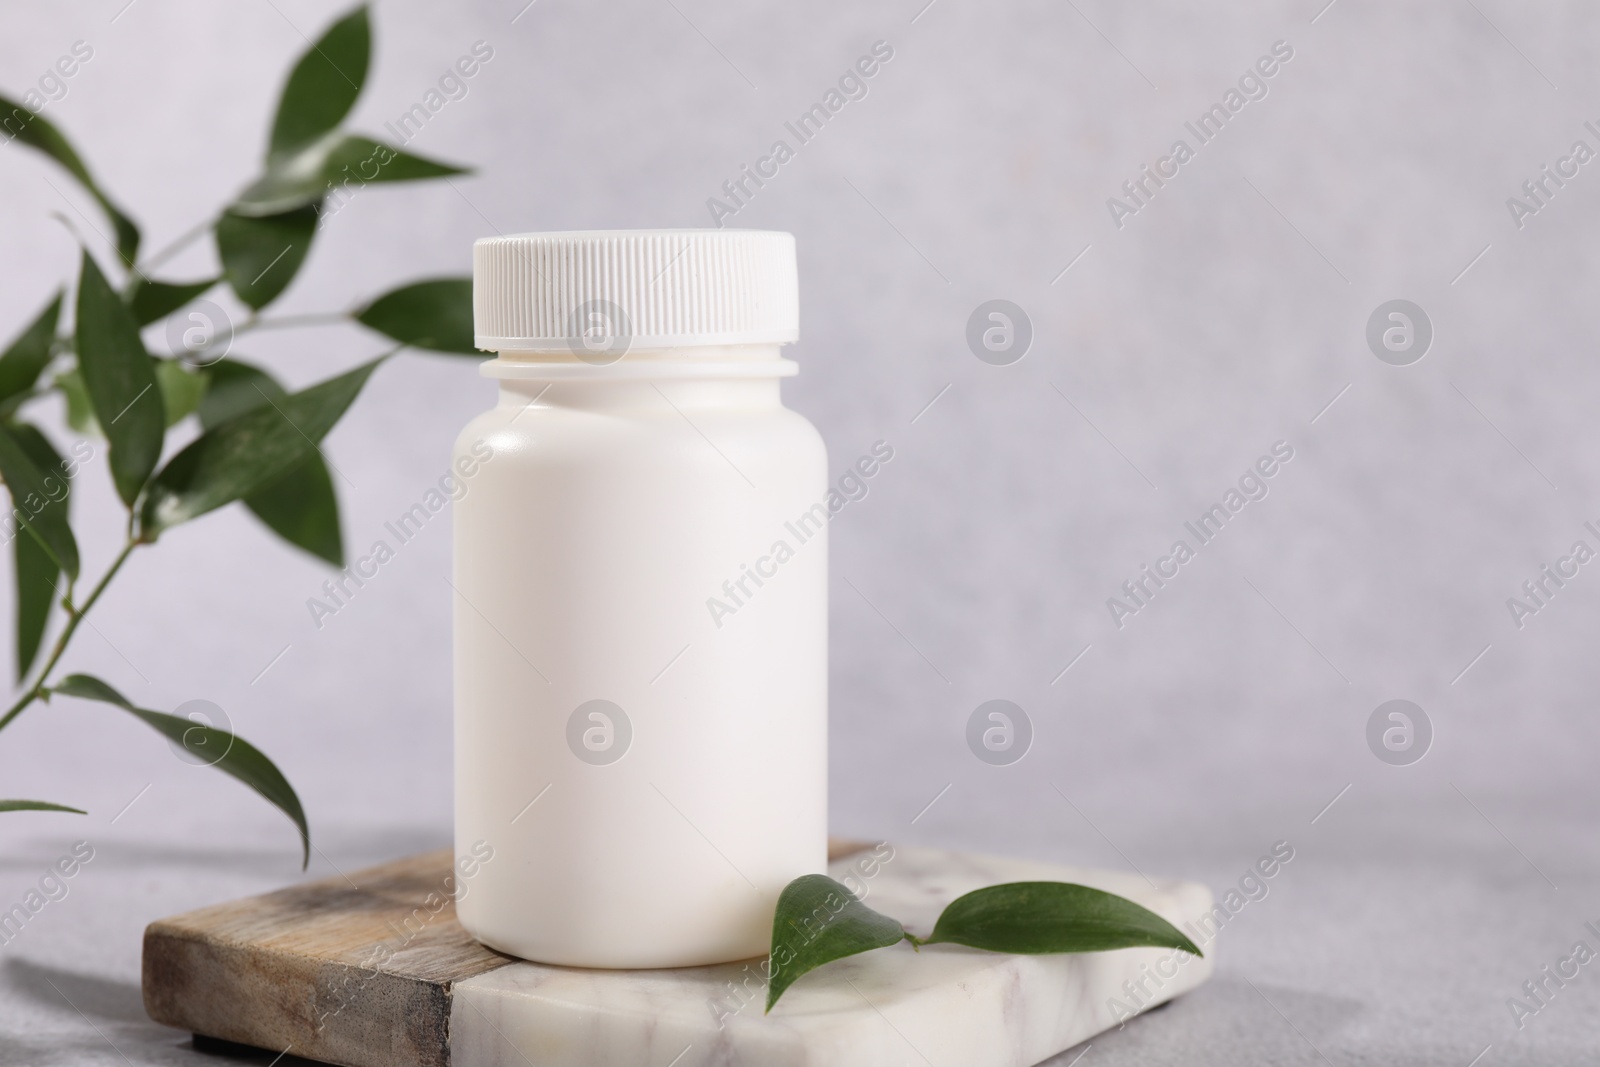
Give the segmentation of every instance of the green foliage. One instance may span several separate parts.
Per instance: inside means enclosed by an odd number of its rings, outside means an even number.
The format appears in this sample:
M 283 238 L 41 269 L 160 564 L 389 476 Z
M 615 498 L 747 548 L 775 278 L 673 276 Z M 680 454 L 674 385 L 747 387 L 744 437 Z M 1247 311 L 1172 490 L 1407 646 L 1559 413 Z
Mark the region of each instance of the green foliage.
M 337 140 L 321 142 L 297 156 L 290 167 L 272 167 L 242 193 L 229 210 L 241 216 L 275 215 L 320 202 L 329 191 L 348 195 L 365 183 L 421 180 L 466 173 L 466 169 L 420 157 L 362 136 L 347 136 Z
M 160 458 L 166 425 L 162 396 L 156 382 L 154 363 L 146 351 L 131 312 L 113 290 L 88 252 L 83 252 L 77 306 L 77 362 L 96 420 L 108 438 L 110 468 L 119 497 L 131 508 Z
M 338 21 L 300 57 L 285 84 L 271 131 L 267 156 L 269 162 L 291 158 L 335 130 L 351 110 L 365 82 L 370 61 L 371 33 L 367 7 L 362 5 Z
M 63 570 L 50 551 L 34 535 L 18 532 L 12 539 L 16 568 L 17 590 L 16 634 L 17 646 L 17 677 L 20 684 L 34 662 L 48 625 L 50 612 L 59 594 L 57 583 Z M 25 423 L 18 423 L 8 428 L 20 449 L 43 475 L 47 490 L 59 485 L 61 498 L 58 504 L 65 522 L 70 483 L 64 462 L 49 441 L 37 428 Z
M 0 128 L 17 141 L 39 151 L 66 169 L 96 201 L 111 220 L 116 234 L 116 246 L 122 261 L 130 265 L 134 263 L 140 240 L 139 230 L 106 194 L 94 179 L 76 151 L 54 125 L 22 105 L 0 95 Z
M 77 546 L 67 518 L 67 479 L 62 471 L 41 470 L 24 441 L 26 433 L 20 425 L 0 425 L 0 475 L 12 495 L 12 521 L 22 527 L 13 534 L 20 539 L 24 531 L 35 539 L 59 569 L 76 579 L 80 566 Z
M 242 498 L 247 508 L 281 538 L 341 570 L 345 564 L 341 526 L 336 496 L 328 467 L 319 453 L 311 451 L 301 461 Z
M 363 136 L 353 135 L 342 138 L 329 155 L 324 174 L 326 180 L 336 185 L 344 181 L 367 182 L 393 182 L 423 180 L 468 173 L 469 169 L 413 155 Z
M 16 676 L 19 684 L 23 681 L 36 659 L 49 623 L 50 614 L 58 594 L 56 583 L 62 571 L 52 555 L 31 535 L 24 533 L 13 536 L 12 545 L 16 583 Z
M 775 912 L 769 961 L 770 978 L 766 1003 L 767 1012 L 800 976 L 826 963 L 900 942 L 906 935 L 901 923 L 866 906 L 844 885 L 827 876 L 813 873 L 791 881 L 781 893 Z
M 206 374 L 191 370 L 178 360 L 159 359 L 154 361 L 155 379 L 162 398 L 166 428 L 172 427 L 196 411 L 207 388 Z
M 56 693 L 116 704 L 179 744 L 224 754 L 208 762 L 250 786 L 290 817 L 302 837 L 304 863 L 310 848 L 306 819 L 294 790 L 268 758 L 232 733 L 131 704 L 106 683 L 81 674 L 50 680 L 85 617 L 134 550 L 156 542 L 163 531 L 239 500 L 279 537 L 327 564 L 344 565 L 340 516 L 330 470 L 317 447 L 351 405 L 384 356 L 295 393 L 287 390 L 266 370 L 220 356 L 225 342 L 257 328 L 292 323 L 256 315 L 287 290 L 308 258 L 325 206 L 367 184 L 425 180 L 465 173 L 464 168 L 413 155 L 342 127 L 363 88 L 371 62 L 371 26 L 365 5 L 346 13 L 298 57 L 281 91 L 260 172 L 237 197 L 150 262 L 138 262 L 140 230 L 102 188 L 61 130 L 26 108 L 0 96 L 0 136 L 41 153 L 66 170 L 111 219 L 119 261 L 115 286 L 86 248 L 81 257 L 72 322 L 64 327 L 60 292 L 0 351 L 0 472 L 10 496 L 16 588 L 16 669 L 25 689 L 0 719 L 0 730 L 33 704 Z M 71 480 L 90 459 L 64 462 L 41 431 L 25 418 L 36 398 L 53 395 L 65 400 L 67 424 L 78 433 L 104 437 L 103 464 L 127 513 L 126 543 L 105 572 L 82 592 L 78 546 L 67 515 Z M 413 282 L 365 303 L 359 317 L 342 312 L 308 318 L 358 322 L 406 346 L 473 355 L 470 280 L 454 278 Z M 150 354 L 142 335 L 184 334 L 183 309 L 223 282 L 246 310 L 211 349 Z M 220 264 L 216 273 L 189 281 L 158 280 L 151 269 L 193 239 L 210 235 Z M 162 464 L 168 432 L 193 416 L 200 433 Z M 78 811 L 44 801 L 0 800 L 0 811 Z
M 62 812 L 81 814 L 88 814 L 84 810 L 53 803 L 33 800 L 8 799 L 0 801 L 0 812 L 15 811 L 39 811 Z
M 214 287 L 222 279 L 218 278 L 203 279 L 195 282 L 171 283 L 149 280 L 137 276 L 131 281 L 132 289 L 126 297 L 138 326 L 144 326 L 164 318 Z
M 958 897 L 940 915 L 932 935 L 920 944 L 952 943 L 992 951 L 1025 954 L 1088 952 L 1138 946 L 1166 947 L 1201 956 L 1199 949 L 1170 922 L 1128 899 L 1084 885 L 1054 882 L 1018 882 L 983 888 Z
M 81 375 L 75 369 L 58 374 L 54 383 L 56 389 L 61 392 L 66 405 L 66 421 L 73 431 L 86 436 L 103 436 L 95 422 L 91 403 Z
M 989 951 L 1019 954 L 1081 953 L 1142 946 L 1170 948 L 1201 956 L 1200 950 L 1168 921 L 1133 901 L 1088 886 L 1055 882 L 1017 882 L 987 887 L 962 895 L 942 910 L 931 936 L 925 940 L 908 933 L 898 921 L 868 908 L 841 883 L 814 873 L 794 880 L 781 892 L 773 922 L 766 1010 L 770 1011 L 784 993 L 800 976 L 829 962 L 907 940 L 914 946 L 957 944 Z
M 242 498 L 245 506 L 280 537 L 338 568 L 344 568 L 343 540 L 337 502 L 328 468 L 319 451 L 312 450 L 282 474 Z M 265 371 L 237 360 L 226 360 L 210 368 L 210 385 L 200 404 L 199 417 L 202 427 L 208 430 L 237 415 L 270 403 L 281 406 L 288 394 L 284 388 Z
M 306 206 L 281 214 L 257 217 L 246 216 L 229 209 L 215 226 L 217 248 L 227 282 L 238 297 L 253 310 L 258 310 L 277 298 L 287 287 L 307 257 L 316 231 L 318 218 L 315 206 Z
M 382 361 L 382 356 L 343 375 L 236 416 L 208 430 L 177 454 L 154 479 L 140 515 L 144 540 L 154 540 L 161 532 L 253 493 L 295 466 L 307 453 L 311 452 L 349 407 L 372 372 Z
M 6 400 L 31 391 L 51 357 L 51 348 L 59 320 L 62 298 L 59 293 L 44 310 L 13 342 L 0 357 L 0 400 Z
M 470 279 L 441 278 L 416 283 L 385 293 L 355 315 L 359 322 L 403 344 L 450 353 L 481 355 L 475 346 Z
M 303 868 L 308 865 L 310 846 L 307 820 L 296 793 L 274 763 L 252 745 L 231 732 L 170 714 L 139 708 L 106 683 L 89 675 L 71 674 L 53 687 L 52 693 L 109 703 L 121 707 L 204 761 L 244 783 L 286 814 L 299 831 L 303 847 Z

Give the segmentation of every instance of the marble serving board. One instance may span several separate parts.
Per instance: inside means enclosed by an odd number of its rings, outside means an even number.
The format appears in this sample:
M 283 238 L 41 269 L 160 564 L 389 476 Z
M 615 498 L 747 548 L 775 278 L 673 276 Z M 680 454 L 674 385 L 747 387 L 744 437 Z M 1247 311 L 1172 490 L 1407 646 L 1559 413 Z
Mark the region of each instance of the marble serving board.
M 443 851 L 157 921 L 144 934 L 143 984 L 146 1009 L 154 1020 L 204 1036 L 351 1067 L 742 1067 L 876 1067 L 904 1064 L 938 1067 L 1028 1067 L 1122 1022 L 1130 1010 L 1151 1008 L 1197 986 L 1211 974 L 1212 960 L 1161 949 L 1029 957 L 999 955 L 953 946 L 895 946 L 833 963 L 802 978 L 766 1016 L 758 960 L 710 967 L 645 971 L 606 971 L 546 966 L 515 960 L 479 946 L 460 928 L 443 887 L 452 859 Z M 834 845 L 830 869 L 837 879 L 865 890 L 867 903 L 926 935 L 944 904 L 971 889 L 1006 881 L 1057 880 L 1091 885 L 1135 899 L 1180 926 L 1201 921 L 1213 904 L 1209 890 L 1193 883 L 1145 879 L 1139 875 L 919 848 Z

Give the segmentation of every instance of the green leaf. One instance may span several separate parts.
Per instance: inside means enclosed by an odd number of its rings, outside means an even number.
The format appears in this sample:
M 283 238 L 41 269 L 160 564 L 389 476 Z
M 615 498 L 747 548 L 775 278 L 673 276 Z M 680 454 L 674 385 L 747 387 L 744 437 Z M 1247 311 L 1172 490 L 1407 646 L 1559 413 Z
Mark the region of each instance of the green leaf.
M 56 376 L 54 386 L 60 389 L 66 402 L 66 416 L 69 426 L 79 434 L 105 437 L 95 419 L 90 399 L 81 375 L 76 369 Z
M 48 802 L 16 799 L 5 799 L 0 801 L 0 812 L 17 811 L 45 811 L 73 813 L 87 815 L 84 810 Z
M 267 526 L 290 543 L 340 568 L 344 566 L 341 525 L 337 500 L 328 469 L 320 454 L 311 450 L 297 465 L 243 498 L 245 505 Z M 199 407 L 201 426 L 208 430 L 238 415 L 271 402 L 281 404 L 287 394 L 283 387 L 263 370 L 237 360 L 225 360 L 213 365 L 210 386 Z
M 19 684 L 25 679 L 35 660 L 47 629 L 49 617 L 58 595 L 56 583 L 61 571 L 55 561 L 33 536 L 21 532 L 12 537 L 16 587 L 16 677 Z
M 322 200 L 325 196 L 348 199 L 366 183 L 422 180 L 465 173 L 467 169 L 413 155 L 361 135 L 321 141 L 288 160 L 269 165 L 266 173 L 242 193 L 228 210 L 236 214 L 253 217 L 283 213 Z
M 365 81 L 370 58 L 370 27 L 367 10 L 363 4 L 337 22 L 299 59 L 283 89 L 270 137 L 268 157 L 285 157 L 303 150 L 334 130 L 351 110 Z
M 17 678 L 20 684 L 34 662 L 46 631 L 50 613 L 61 591 L 56 584 L 62 569 L 36 537 L 19 532 L 12 539 L 16 574 L 17 624 Z M 38 470 L 54 472 L 62 487 L 62 498 L 58 505 L 67 514 L 71 480 L 65 477 L 66 465 L 45 436 L 36 428 L 27 424 L 17 424 L 11 428 L 19 445 Z
M 309 861 L 309 830 L 302 807 L 294 790 L 272 761 L 252 745 L 231 732 L 178 716 L 137 707 L 106 683 L 87 675 L 72 674 L 51 689 L 55 693 L 109 703 L 122 707 L 168 738 L 256 791 L 290 818 L 298 829 L 303 845 L 303 870 Z
M 83 255 L 77 306 L 77 346 L 79 367 L 95 416 L 109 443 L 109 460 L 114 484 L 123 502 L 132 507 L 160 458 L 166 424 L 161 392 L 157 385 L 153 362 L 144 348 L 133 315 L 109 285 L 87 250 Z
M 192 282 L 172 283 L 136 278 L 127 300 L 136 321 L 141 327 L 164 318 L 215 286 L 222 278 L 215 277 Z
M 0 357 L 0 401 L 24 393 L 33 388 L 51 357 L 51 347 L 59 321 L 62 297 L 59 292 L 49 305 L 12 343 Z
M 809 874 L 791 881 L 780 894 L 774 917 L 769 967 L 771 972 L 766 1005 L 769 1012 L 786 990 L 803 974 L 831 961 L 895 944 L 906 936 L 902 924 L 863 905 L 847 887 L 825 875 Z
M 295 156 L 280 160 L 269 160 L 265 173 L 245 188 L 228 208 L 228 213 L 242 217 L 267 217 L 284 214 L 311 205 L 319 205 L 328 190 L 329 181 L 325 176 L 325 167 L 336 141 L 331 139 L 314 145 Z
M 228 358 L 211 365 L 208 387 L 198 406 L 199 420 L 203 429 L 210 430 L 238 416 L 262 406 L 270 401 L 280 405 L 289 395 L 287 390 L 264 369 L 236 358 Z
M 49 555 L 59 568 L 75 579 L 79 572 L 79 558 L 77 546 L 69 524 L 66 500 L 70 487 L 64 470 L 41 470 L 30 454 L 34 445 L 23 443 L 26 432 L 17 427 L 0 425 L 0 472 L 11 494 L 13 521 L 19 521 Z
M 172 459 L 153 481 L 142 511 L 142 526 L 146 540 L 153 540 L 160 532 L 259 490 L 298 464 L 336 424 L 384 356 L 351 371 L 265 406 L 244 412 L 208 430 Z
M 308 254 L 316 230 L 318 217 L 315 204 L 286 213 L 260 217 L 248 217 L 230 211 L 223 214 L 214 230 L 226 281 L 241 300 L 253 309 L 259 310 L 281 294 L 293 279 Z
M 244 503 L 258 518 L 283 539 L 337 568 L 344 567 L 342 534 L 337 499 L 329 471 L 321 456 L 313 451 L 299 464 L 244 498 Z
M 155 377 L 162 396 L 167 426 L 171 427 L 195 411 L 206 389 L 206 374 L 188 369 L 180 360 L 155 360 Z
M 337 143 L 328 157 L 323 176 L 337 187 L 349 182 L 356 186 L 366 182 L 394 182 L 422 180 L 469 173 L 470 169 L 410 154 L 387 144 L 359 135 L 347 135 Z
M 470 278 L 439 278 L 411 284 L 394 290 L 379 297 L 355 316 L 359 322 L 404 344 L 439 351 L 477 356 L 485 355 L 474 346 L 472 283 Z
M 1015 882 L 983 888 L 959 897 L 941 912 L 931 937 L 916 944 L 954 943 L 991 951 L 1024 954 L 1091 952 L 1139 946 L 1167 947 L 1202 956 L 1193 942 L 1161 916 L 1125 898 L 1087 886 L 1057 882 Z
M 0 95 L 0 129 L 4 130 L 6 143 L 14 139 L 47 155 L 73 175 L 108 215 L 116 232 L 116 244 L 122 261 L 130 265 L 135 262 L 140 238 L 138 228 L 110 199 L 92 177 L 84 163 L 64 136 L 49 122 L 27 107 Z

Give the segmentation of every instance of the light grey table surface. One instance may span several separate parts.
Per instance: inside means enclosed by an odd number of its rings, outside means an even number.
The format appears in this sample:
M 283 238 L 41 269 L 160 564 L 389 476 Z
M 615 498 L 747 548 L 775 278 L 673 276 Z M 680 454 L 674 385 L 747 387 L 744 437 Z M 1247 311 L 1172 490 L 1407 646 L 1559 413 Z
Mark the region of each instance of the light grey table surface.
M 1257 818 L 1210 819 L 1203 804 L 1117 844 L 1146 872 L 1197 878 L 1222 894 L 1274 840 L 1290 840 L 1296 857 L 1224 927 L 1214 980 L 1196 992 L 1051 1061 L 1053 1065 L 1416 1064 L 1544 1065 L 1593 1064 L 1600 1046 L 1600 967 L 1591 964 L 1518 1029 L 1506 1001 L 1580 940 L 1600 947 L 1582 923 L 1600 920 L 1600 872 L 1582 797 L 1558 808 L 1446 790 L 1401 804 L 1362 781 L 1318 817 L 1318 808 L 1261 812 Z M 266 889 L 299 878 L 277 832 L 269 842 L 232 846 L 188 836 L 126 835 L 102 842 L 63 900 L 49 904 L 0 954 L 0 1064 L 35 1065 L 202 1064 L 234 1061 L 193 1050 L 189 1035 L 158 1026 L 143 1016 L 138 983 L 140 930 L 147 921 L 175 910 Z M 326 831 L 310 878 L 447 843 L 437 830 Z M 48 862 L 51 838 L 34 855 L 0 859 L 7 885 Z M 1109 865 L 1103 843 L 1053 857 Z

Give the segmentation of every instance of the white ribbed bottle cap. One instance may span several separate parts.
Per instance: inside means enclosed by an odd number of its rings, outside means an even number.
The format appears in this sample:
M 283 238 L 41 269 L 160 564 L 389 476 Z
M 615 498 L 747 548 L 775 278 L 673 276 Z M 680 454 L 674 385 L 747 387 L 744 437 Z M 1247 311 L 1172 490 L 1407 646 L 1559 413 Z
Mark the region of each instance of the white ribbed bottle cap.
M 476 346 L 489 351 L 591 353 L 685 346 L 792 343 L 798 338 L 798 295 L 794 238 L 790 233 L 728 229 L 580 231 L 522 234 L 480 239 L 474 244 L 473 289 Z

